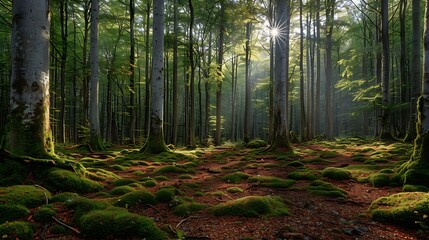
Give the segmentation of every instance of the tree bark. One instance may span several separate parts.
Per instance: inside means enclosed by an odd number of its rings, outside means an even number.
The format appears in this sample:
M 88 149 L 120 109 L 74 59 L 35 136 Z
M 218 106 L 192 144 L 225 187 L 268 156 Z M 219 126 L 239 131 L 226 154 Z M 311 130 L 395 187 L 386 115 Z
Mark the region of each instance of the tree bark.
M 225 25 L 225 0 L 221 0 L 221 4 L 220 17 L 221 19 L 219 27 L 218 53 L 217 63 L 218 67 L 217 71 L 219 75 L 222 72 L 223 64 L 224 45 Z M 221 113 L 222 91 L 222 79 L 217 79 L 216 98 L 216 118 L 215 141 L 215 145 L 218 146 L 221 144 L 221 117 L 222 117 Z
M 326 22 L 327 20 L 326 27 L 326 38 L 325 42 L 326 46 L 326 52 L 325 81 L 325 132 L 327 139 L 334 139 L 334 131 L 333 96 L 332 89 L 333 75 L 332 56 L 333 38 L 332 40 L 333 30 L 334 11 L 335 5 L 335 0 L 327 0 L 326 3 Z
M 130 39 L 130 47 L 129 70 L 129 78 L 130 82 L 129 85 L 130 89 L 129 110 L 130 117 L 129 126 L 129 136 L 131 144 L 135 144 L 135 135 L 136 119 L 135 96 L 135 38 L 134 34 L 135 14 L 135 4 L 134 0 L 129 0 L 130 23 L 130 31 L 129 35 Z

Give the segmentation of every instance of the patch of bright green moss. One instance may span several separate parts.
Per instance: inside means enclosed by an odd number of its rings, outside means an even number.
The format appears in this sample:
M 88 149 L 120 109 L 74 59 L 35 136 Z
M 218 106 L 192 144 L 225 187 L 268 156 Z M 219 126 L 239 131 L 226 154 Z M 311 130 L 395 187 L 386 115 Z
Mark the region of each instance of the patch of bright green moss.
M 224 182 L 236 184 L 246 180 L 251 176 L 243 172 L 234 172 L 236 173 L 229 174 L 223 177 L 222 178 L 222 179 Z
M 231 193 L 240 193 L 244 192 L 244 190 L 238 187 L 230 187 L 226 189 L 226 192 Z
M 187 173 L 188 171 L 187 169 L 179 166 L 175 166 L 171 165 L 169 166 L 167 166 L 159 168 L 154 171 L 155 174 L 174 173 Z
M 391 195 L 387 197 L 383 197 L 376 200 L 370 205 L 369 211 L 373 219 L 382 222 L 387 222 L 397 224 L 401 226 L 414 227 L 418 227 L 418 223 L 428 226 L 429 220 L 427 217 L 429 214 L 429 194 L 421 192 L 408 192 L 404 193 L 400 193 Z
M 52 206 L 47 205 L 49 206 L 43 206 L 39 208 L 38 208 L 33 217 L 34 220 L 43 223 L 48 223 L 52 221 L 53 220 L 52 217 L 53 216 L 57 213 L 56 212 L 52 207 Z
M 429 192 L 429 188 L 425 186 L 421 185 L 414 185 L 406 184 L 405 186 L 404 184 L 402 191 L 407 192 Z
M 316 173 L 312 170 L 308 169 L 299 169 L 295 171 L 289 173 L 288 176 L 289 179 L 298 180 L 311 180 L 311 181 L 315 180 L 319 178 Z
M 191 179 L 194 177 L 191 175 L 187 174 L 183 174 L 178 177 L 180 179 Z
M 346 180 L 351 178 L 351 176 L 350 172 L 345 169 L 342 168 L 328 167 L 321 171 L 322 176 L 333 180 Z
M 167 181 L 171 179 L 166 176 L 160 175 L 159 176 L 155 176 L 154 179 L 158 181 Z
M 125 194 L 121 196 L 113 203 L 114 206 L 127 207 L 125 208 L 132 207 L 139 205 L 156 204 L 156 200 L 153 194 L 149 192 L 145 191 L 134 191 Z
M 143 184 L 143 186 L 148 187 L 154 187 L 158 185 L 156 184 L 158 184 L 156 180 L 152 179 L 145 181 L 141 184 Z
M 141 238 L 158 240 L 167 239 L 166 233 L 162 232 L 151 219 L 135 214 L 130 213 L 126 211 L 114 210 L 96 210 L 90 212 L 82 217 L 80 226 L 83 234 L 88 238 L 103 239 L 111 237 L 120 238 Z
M 266 142 L 264 140 L 258 139 L 255 139 L 251 140 L 251 141 L 247 143 L 246 147 L 249 148 L 259 148 L 266 147 L 268 146 Z
M 0 187 L 0 203 L 7 204 L 15 204 L 22 205 L 29 208 L 33 208 L 45 204 L 51 197 L 51 193 L 45 189 L 31 185 L 16 185 L 9 187 Z
M 381 187 L 386 186 L 390 184 L 390 177 L 388 174 L 384 173 L 373 173 L 375 174 L 371 174 L 368 179 L 371 184 L 375 187 Z
M 163 202 L 165 203 L 169 202 L 175 197 L 177 193 L 177 189 L 170 187 L 166 187 L 168 188 L 162 188 L 158 190 L 155 194 L 155 197 L 158 202 Z
M 2 224 L 6 222 L 14 221 L 19 219 L 25 217 L 30 214 L 30 212 L 25 206 L 13 204 L 0 204 L 0 224 Z
M 325 159 L 334 158 L 338 155 L 337 154 L 336 152 L 326 151 L 321 153 L 320 154 L 320 158 Z
M 128 185 L 132 183 L 138 183 L 138 181 L 134 179 L 128 178 L 124 178 L 126 179 L 119 179 L 113 182 L 112 185 L 115 186 L 123 186 Z
M 0 225 L 0 232 L 2 239 L 13 239 L 28 240 L 32 240 L 33 238 L 35 227 L 34 225 L 28 222 L 19 221 L 15 221 L 13 222 L 8 222 Z
M 103 187 L 102 185 L 96 182 L 86 178 L 81 178 L 75 173 L 67 170 L 56 168 L 52 168 L 48 170 L 46 178 L 44 182 L 48 189 L 66 191 L 72 192 L 83 193 L 96 192 L 102 189 Z
M 72 199 L 78 196 L 78 194 L 70 192 L 62 192 L 64 193 L 60 193 L 56 195 L 55 195 L 52 197 L 50 202 L 52 203 L 59 202 L 64 202 L 70 199 Z
M 111 206 L 110 204 L 104 201 L 100 200 L 91 199 L 83 197 L 74 197 L 76 198 L 66 200 L 65 202 L 65 206 L 69 209 L 73 209 L 74 211 L 74 216 L 73 214 L 74 221 L 78 222 L 83 215 L 91 211 L 96 210 L 102 210 L 107 208 Z
M 176 216 L 186 217 L 190 215 L 195 212 L 197 212 L 208 207 L 208 205 L 207 204 L 195 203 L 191 202 L 193 203 L 183 203 L 173 208 L 173 214 L 178 215 Z
M 259 183 L 260 186 L 275 188 L 288 188 L 294 184 L 296 183 L 296 181 L 292 179 L 286 179 L 270 176 L 253 176 L 255 177 L 250 177 L 248 180 L 248 182 L 254 183 L 255 182 Z
M 316 195 L 327 196 L 327 197 L 346 198 L 347 196 L 347 192 L 335 186 L 330 183 L 319 180 L 316 180 L 312 182 L 308 188 L 309 192 Z
M 279 216 L 290 215 L 287 206 L 283 202 L 283 201 L 280 197 L 264 196 L 248 196 L 245 197 L 219 204 L 211 208 L 212 213 L 217 216 L 231 215 L 234 216 L 254 217 L 263 216 Z
M 145 172 L 138 170 L 139 171 L 134 171 L 133 174 L 137 176 L 144 176 L 145 174 Z
M 121 195 L 131 192 L 136 190 L 133 187 L 129 186 L 120 186 L 113 188 L 109 193 L 113 195 Z
M 214 191 L 209 193 L 211 196 L 220 197 L 227 195 L 223 192 L 221 191 Z
M 114 164 L 116 165 L 112 165 L 111 168 L 118 171 L 124 171 L 128 169 L 128 167 L 120 165 Z

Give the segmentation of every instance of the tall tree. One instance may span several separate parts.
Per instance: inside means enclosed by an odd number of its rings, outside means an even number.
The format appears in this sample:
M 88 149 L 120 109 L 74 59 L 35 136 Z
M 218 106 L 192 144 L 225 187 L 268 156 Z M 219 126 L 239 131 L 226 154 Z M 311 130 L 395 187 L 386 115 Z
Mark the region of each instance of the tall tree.
M 129 114 L 130 118 L 129 127 L 129 133 L 130 143 L 135 144 L 135 136 L 136 118 L 135 95 L 135 38 L 134 33 L 135 17 L 135 0 L 129 0 L 129 8 L 130 20 L 129 18 L 130 30 L 129 34 L 130 40 L 130 47 L 129 70 L 129 77 L 130 81 L 129 86 L 130 93 L 129 98 Z
M 333 95 L 332 91 L 333 81 L 333 74 L 332 55 L 333 39 L 332 39 L 334 23 L 334 16 L 335 0 L 326 0 L 325 11 L 326 9 L 326 37 L 325 41 L 326 45 L 326 55 L 325 78 L 325 131 L 327 139 L 333 139 L 334 135 L 334 125 L 333 102 Z
M 68 0 L 59 0 L 60 10 L 61 34 L 62 45 L 61 48 L 60 79 L 61 83 L 60 92 L 60 99 L 59 126 L 59 137 L 58 141 L 64 144 L 66 140 L 65 119 L 65 107 L 66 97 L 65 88 L 66 74 L 67 52 L 67 48 L 68 44 L 67 40 L 68 34 Z
M 194 41 L 193 37 L 194 25 L 195 14 L 194 13 L 194 6 L 192 0 L 188 0 L 189 7 L 190 13 L 190 17 L 189 40 L 189 57 L 190 63 L 189 96 L 189 118 L 188 147 L 192 149 L 196 147 L 195 132 L 195 92 L 195 74 L 194 51 Z
M 390 73 L 390 60 L 389 39 L 389 35 L 388 26 L 389 22 L 388 15 L 388 0 L 381 0 L 381 35 L 382 57 L 382 62 L 381 66 L 382 72 L 381 71 L 382 77 L 381 76 L 382 105 L 380 139 L 391 139 L 392 137 L 390 130 L 390 93 L 389 89 Z
M 305 110 L 305 106 L 304 81 L 304 68 L 303 64 L 304 54 L 304 37 L 303 16 L 303 2 L 304 1 L 300 0 L 299 4 L 300 20 L 300 58 L 299 62 L 300 80 L 300 122 L 301 130 L 300 128 L 301 141 L 306 141 L 308 136 L 307 135 L 307 127 Z
M 173 12 L 174 16 L 173 15 L 174 21 L 173 25 L 174 23 L 173 29 L 174 27 L 173 54 L 173 64 L 172 89 L 173 87 L 172 96 L 172 137 L 170 140 L 171 144 L 175 145 L 177 144 L 178 124 L 179 121 L 178 116 L 178 36 L 179 32 L 178 27 L 178 0 L 174 0 L 174 14 Z
M 274 122 L 274 129 L 273 142 L 270 150 L 281 149 L 288 151 L 292 149 L 288 139 L 287 122 L 287 87 L 289 64 L 289 41 L 290 9 L 290 4 L 289 0 L 277 0 L 277 5 L 276 22 L 274 26 L 277 28 L 278 33 L 275 39 L 275 89 Z
M 145 144 L 142 149 L 142 151 L 150 153 L 158 153 L 168 151 L 164 140 L 163 127 L 163 116 L 164 84 L 164 57 L 163 59 L 164 52 L 164 0 L 158 0 L 154 1 L 153 10 L 153 32 L 152 51 L 153 59 L 151 89 L 152 97 L 151 97 L 150 120 L 150 124 L 149 135 Z
M 245 52 L 245 104 L 244 125 L 244 142 L 247 143 L 249 142 L 250 119 L 251 103 L 251 88 L 250 69 L 250 65 L 251 51 L 250 47 L 251 29 L 252 22 L 249 19 L 246 23 L 246 31 Z M 249 9 L 250 9 L 250 5 L 248 0 L 247 4 Z
M 99 107 L 99 90 L 98 53 L 98 25 L 99 7 L 98 0 L 91 0 L 91 43 L 90 56 L 91 74 L 91 78 L 89 92 L 90 99 L 89 104 L 89 112 L 90 134 L 90 138 L 89 145 L 92 150 L 104 150 L 100 128 Z
M 220 0 L 220 15 L 219 32 L 218 45 L 217 68 L 217 77 L 216 100 L 216 116 L 215 139 L 215 145 L 221 145 L 221 121 L 222 91 L 222 74 L 223 62 L 224 48 L 225 26 L 225 0 Z
M 54 144 L 50 127 L 49 104 L 49 41 L 50 35 L 49 0 L 41 1 L 21 0 L 19 1 L 13 1 L 12 12 L 12 35 L 11 60 L 12 64 L 10 88 L 10 113 L 8 119 L 8 130 L 6 138 L 6 149 L 15 154 L 41 158 L 54 157 Z

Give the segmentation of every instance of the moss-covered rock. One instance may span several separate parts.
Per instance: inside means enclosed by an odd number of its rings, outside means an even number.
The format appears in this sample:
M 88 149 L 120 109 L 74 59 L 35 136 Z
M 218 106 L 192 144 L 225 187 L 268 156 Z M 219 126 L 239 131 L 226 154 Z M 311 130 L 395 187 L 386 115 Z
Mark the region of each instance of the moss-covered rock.
M 64 193 L 60 193 L 56 195 L 55 195 L 52 197 L 50 202 L 52 203 L 59 202 L 65 202 L 70 199 L 72 199 L 79 196 L 78 195 L 78 194 L 70 192 L 62 192 Z
M 264 140 L 258 139 L 255 139 L 251 140 L 251 141 L 247 143 L 246 147 L 249 148 L 256 148 L 267 147 L 268 145 Z
M 134 183 L 138 183 L 138 181 L 134 179 L 126 178 L 124 179 L 119 179 L 113 182 L 112 185 L 117 187 L 119 186 L 123 186 L 128 185 Z
M 156 200 L 153 194 L 149 192 L 137 190 L 137 191 L 130 192 L 125 194 L 121 196 L 115 201 L 113 205 L 116 206 L 124 207 L 128 208 L 129 207 L 133 207 L 139 204 L 139 205 L 156 204 Z
M 250 177 L 250 175 L 243 172 L 234 172 L 234 173 L 226 175 L 227 176 L 222 177 L 222 179 L 224 182 L 236 184 L 246 180 Z
M 157 182 L 155 179 L 150 179 L 146 181 L 145 180 L 142 184 L 144 185 L 142 186 L 149 187 L 153 187 L 157 186 L 158 183 Z
M 157 174 L 172 173 L 187 173 L 188 171 L 188 169 L 187 169 L 182 166 L 178 166 L 170 165 L 171 166 L 167 166 L 159 168 L 153 171 L 153 173 Z
M 402 190 L 405 192 L 429 192 L 429 188 L 425 186 L 419 185 L 413 185 L 407 184 L 405 185 L 404 185 Z
M 166 203 L 171 201 L 176 195 L 177 189 L 170 187 L 166 188 L 162 188 L 158 190 L 155 194 L 155 197 L 158 202 L 162 202 Z
M 370 205 L 369 211 L 373 219 L 382 222 L 387 222 L 397 224 L 402 226 L 415 227 L 419 226 L 417 223 L 423 224 L 427 226 L 429 225 L 429 220 L 427 217 L 429 214 L 429 194 L 421 192 L 408 192 L 404 193 L 400 193 L 391 195 L 387 197 L 383 197 L 376 200 Z
M 21 218 L 25 217 L 30 214 L 30 211 L 25 207 L 21 205 L 11 204 L 0 204 L 0 224 L 7 222 L 18 220 Z
M 304 165 L 301 161 L 295 160 L 297 161 L 293 161 L 287 164 L 287 166 L 296 167 L 303 167 Z
M 74 220 L 75 222 L 79 222 L 81 217 L 85 214 L 91 211 L 96 210 L 103 210 L 107 208 L 111 205 L 105 201 L 100 200 L 96 200 L 83 197 L 75 197 L 77 198 L 70 199 L 65 202 L 65 206 L 70 209 L 74 209 Z
M 113 195 L 121 195 L 131 192 L 136 190 L 132 187 L 130 186 L 120 186 L 113 188 L 109 193 Z
M 34 232 L 36 227 L 32 224 L 28 222 L 19 221 L 15 221 L 13 222 L 8 222 L 0 225 L 0 236 L 2 236 L 2 239 L 12 239 L 29 240 L 33 239 Z
M 308 188 L 309 192 L 313 194 L 318 195 L 330 197 L 343 198 L 347 198 L 347 192 L 335 186 L 330 183 L 319 180 L 316 180 L 312 182 Z
M 43 223 L 48 223 L 52 221 L 53 220 L 52 218 L 56 213 L 56 212 L 52 207 L 51 205 L 46 205 L 48 206 L 43 206 L 37 209 L 37 210 L 34 214 L 33 219 L 36 221 Z
M 328 167 L 321 171 L 322 176 L 333 180 L 346 180 L 351 178 L 351 176 L 350 172 L 345 169 L 342 168 Z
M 253 176 L 255 177 L 250 177 L 248 180 L 248 182 L 253 183 L 257 183 L 261 186 L 275 188 L 288 188 L 294 184 L 296 183 L 296 181 L 292 179 L 286 179 L 270 176 Z
M 390 183 L 390 178 L 389 174 L 383 173 L 378 172 L 378 173 L 371 174 L 368 179 L 371 184 L 375 187 L 379 187 L 388 186 Z
M 240 193 L 244 192 L 244 190 L 238 187 L 230 187 L 226 189 L 226 192 L 231 193 Z
M 73 192 L 82 193 L 96 192 L 102 189 L 104 187 L 99 183 L 89 179 L 80 177 L 75 173 L 68 170 L 56 168 L 52 168 L 48 170 L 47 175 L 44 182 L 48 189 L 56 191 L 56 190 Z
M 280 197 L 262 196 L 248 196 L 245 197 L 219 204 L 211 208 L 212 213 L 217 216 L 221 216 L 228 215 L 249 217 L 268 216 L 277 216 L 290 215 L 287 206 L 285 205 Z
M 183 203 L 175 207 L 174 206 L 173 213 L 178 216 L 186 217 L 190 215 L 195 212 L 197 212 L 208 207 L 208 206 L 209 205 L 205 204 L 190 202 L 191 203 L 187 202 L 188 203 Z
M 161 239 L 167 239 L 167 235 L 158 228 L 153 221 L 148 218 L 135 214 L 130 213 L 124 210 L 114 209 L 116 210 L 95 210 L 90 212 L 82 217 L 80 226 L 83 234 L 90 238 L 100 239 L 111 238 L 137 238 L 152 239 L 156 240 Z
M 315 180 L 319 178 L 316 173 L 312 170 L 308 169 L 296 169 L 298 170 L 289 173 L 288 176 L 289 179 L 300 180 L 311 180 L 311 181 Z
M 0 187 L 0 202 L 3 203 L 16 204 L 25 206 L 29 208 L 33 208 L 45 204 L 51 197 L 51 193 L 45 189 L 31 185 L 17 185 L 9 187 Z

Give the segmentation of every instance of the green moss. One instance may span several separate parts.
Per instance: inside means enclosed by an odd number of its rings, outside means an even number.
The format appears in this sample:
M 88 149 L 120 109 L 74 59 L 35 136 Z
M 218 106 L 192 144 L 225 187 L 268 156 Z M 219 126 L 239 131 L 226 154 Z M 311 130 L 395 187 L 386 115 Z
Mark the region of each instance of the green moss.
M 351 178 L 351 176 L 350 172 L 342 168 L 341 168 L 330 167 L 326 168 L 321 172 L 322 176 L 333 180 L 346 180 Z
M 153 194 L 149 192 L 145 191 L 134 191 L 125 194 L 121 196 L 113 203 L 114 206 L 127 207 L 125 208 L 132 207 L 139 205 L 156 204 L 156 200 Z
M 119 179 L 113 182 L 112 185 L 115 186 L 123 186 L 128 185 L 132 183 L 138 183 L 138 181 L 134 179 L 127 178 L 125 179 Z
M 7 222 L 18 220 L 21 218 L 25 217 L 30 214 L 30 211 L 25 207 L 21 205 L 11 204 L 0 204 L 0 224 Z
M 154 187 L 158 185 L 156 184 L 158 184 L 156 180 L 152 179 L 148 180 L 143 182 L 143 186 L 148 187 Z
M 268 146 L 266 142 L 264 140 L 258 139 L 255 139 L 251 140 L 251 141 L 247 143 L 246 147 L 249 148 L 257 148 L 266 147 Z
M 129 186 L 118 186 L 120 187 L 116 187 L 112 189 L 109 193 L 113 195 L 122 195 L 126 193 L 128 193 L 136 190 L 133 187 Z
M 429 188 L 425 186 L 419 185 L 413 185 L 407 184 L 405 185 L 404 185 L 402 190 L 405 192 L 429 192 Z
M 45 204 L 51 197 L 51 193 L 45 189 L 31 185 L 17 185 L 9 187 L 0 187 L 0 203 L 7 204 L 13 204 L 22 205 L 29 208 L 33 208 Z
M 289 163 L 288 162 L 287 166 L 296 167 L 302 167 L 305 165 L 300 161 L 293 161 Z
M 120 165 L 115 164 L 117 165 L 112 165 L 111 168 L 118 171 L 124 171 L 128 169 L 128 167 Z
M 167 239 L 167 235 L 158 228 L 153 221 L 148 218 L 135 214 L 130 213 L 126 211 L 112 210 L 96 210 L 90 212 L 82 217 L 80 226 L 83 234 L 89 238 L 102 239 L 114 237 L 115 238 L 141 238 L 158 240 L 159 239 Z
M 405 193 L 400 193 L 391 195 L 387 197 L 383 197 L 376 200 L 370 205 L 369 211 L 373 219 L 382 222 L 387 222 L 397 224 L 401 226 L 414 227 L 418 227 L 417 223 L 422 223 L 427 226 L 429 225 L 429 220 L 426 215 L 429 215 L 429 194 L 420 192 L 409 192 Z
M 44 182 L 48 189 L 73 192 L 84 193 L 95 192 L 100 190 L 104 187 L 102 185 L 96 182 L 86 178 L 81 178 L 75 173 L 67 170 L 56 168 L 51 168 L 48 172 L 46 178 Z
M 187 174 L 183 174 L 178 177 L 180 179 L 191 179 L 194 177 L 191 175 Z
M 157 174 L 172 173 L 187 173 L 188 171 L 187 169 L 180 166 L 176 166 L 170 165 L 171 166 L 167 166 L 160 168 L 156 169 L 153 173 Z
M 29 175 L 30 169 L 22 163 L 21 162 L 7 159 L 3 159 L 0 163 L 0 186 L 8 186 L 22 184 L 25 180 L 28 175 Z
M 52 197 L 51 201 L 50 201 L 51 203 L 60 202 L 65 202 L 70 199 L 72 199 L 78 196 L 78 194 L 70 192 L 62 192 L 64 193 L 60 193 Z
M 138 170 L 139 171 L 134 171 L 133 174 L 137 176 L 141 176 L 140 177 L 145 175 L 145 172 Z
M 230 187 L 226 189 L 226 192 L 231 193 L 240 193 L 244 192 L 244 190 L 238 187 Z
M 52 221 L 53 220 L 52 217 L 53 216 L 56 214 L 56 211 L 52 209 L 52 206 L 45 206 L 38 208 L 33 217 L 34 220 L 43 223 L 48 223 Z
M 33 238 L 35 227 L 34 225 L 28 222 L 18 221 L 14 221 L 16 222 L 8 222 L 0 225 L 0 234 L 2 237 L 2 239 L 12 239 L 29 240 L 33 239 Z
M 217 205 L 211 208 L 212 213 L 217 216 L 221 216 L 228 215 L 249 217 L 268 216 L 277 216 L 290 215 L 287 206 L 285 205 L 280 197 L 262 196 L 248 196 L 223 203 Z
M 390 177 L 388 174 L 384 173 L 373 173 L 375 174 L 371 174 L 368 179 L 371 184 L 375 187 L 379 187 L 386 186 L 390 184 Z
M 288 174 L 288 178 L 296 180 L 311 180 L 311 181 L 315 180 L 319 178 L 316 173 L 312 170 L 308 169 L 298 169 L 298 170 L 291 172 Z
M 224 192 L 220 191 L 215 191 L 208 193 L 212 196 L 218 197 L 222 197 L 226 195 Z
M 219 174 L 217 173 L 222 173 L 222 169 L 218 168 L 211 168 L 207 171 L 210 173 Z
M 346 198 L 347 196 L 347 192 L 327 182 L 325 182 L 320 180 L 316 180 L 312 182 L 308 188 L 309 192 L 316 195 L 327 196 L 327 197 Z
M 159 176 L 155 176 L 154 179 L 158 181 L 167 181 L 171 179 L 166 176 L 160 175 Z
M 197 212 L 208 207 L 208 205 L 207 204 L 195 203 L 184 203 L 177 206 L 173 209 L 173 214 L 178 215 L 176 216 L 186 217 L 190 215 L 195 212 Z
M 177 189 L 173 188 L 161 188 L 155 193 L 155 197 L 158 202 L 162 202 L 166 203 L 171 201 L 176 195 L 177 191 Z
M 229 174 L 223 177 L 222 178 L 222 179 L 224 182 L 236 184 L 248 179 L 251 176 L 243 172 L 234 172 L 236 173 Z
M 255 182 L 259 183 L 260 186 L 275 188 L 288 188 L 294 184 L 296 183 L 296 181 L 291 179 L 284 179 L 276 177 L 268 176 L 255 176 L 248 179 L 248 182 L 254 183 Z
M 77 198 L 70 199 L 65 202 L 65 204 L 66 208 L 74 210 L 74 214 L 73 217 L 75 222 L 79 222 L 80 218 L 85 214 L 91 211 L 96 210 L 102 210 L 107 208 L 111 206 L 110 204 L 104 201 L 100 200 L 95 200 L 83 197 L 75 197 Z
M 194 196 L 200 197 L 198 196 L 203 196 L 206 194 L 204 192 L 198 191 L 194 193 Z
M 337 154 L 336 152 L 326 151 L 327 152 L 323 152 L 320 154 L 320 158 L 325 159 L 334 158 L 338 155 Z

